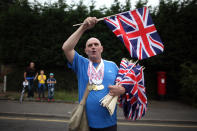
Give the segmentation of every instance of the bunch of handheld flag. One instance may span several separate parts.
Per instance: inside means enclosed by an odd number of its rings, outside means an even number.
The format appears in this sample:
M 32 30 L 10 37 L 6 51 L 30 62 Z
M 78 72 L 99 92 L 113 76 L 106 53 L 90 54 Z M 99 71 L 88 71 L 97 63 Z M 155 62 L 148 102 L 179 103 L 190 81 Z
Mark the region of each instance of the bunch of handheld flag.
M 121 107 L 123 107 L 124 114 L 126 118 L 134 120 L 139 119 L 140 119 L 145 115 L 147 103 L 147 99 L 146 94 L 144 82 L 144 76 L 143 72 L 144 68 L 139 65 L 140 64 L 136 65 L 131 61 L 129 61 L 123 58 L 120 64 L 120 66 L 117 78 L 116 77 L 116 82 L 120 83 L 126 90 L 125 94 L 120 96 L 118 100 Z
M 98 21 L 103 20 L 116 36 L 123 42 L 130 54 L 132 58 L 136 58 L 140 60 L 148 58 L 154 56 L 163 52 L 164 47 L 155 27 L 147 7 L 143 7 L 132 11 L 129 11 L 114 15 L 98 19 Z M 113 114 L 115 109 L 117 100 L 118 100 L 120 105 L 123 109 L 125 117 L 132 120 L 141 119 L 145 114 L 147 107 L 147 100 L 144 83 L 144 77 L 143 70 L 144 68 L 131 61 L 125 60 L 127 59 L 122 59 L 119 70 L 118 75 L 116 79 L 116 83 L 122 85 L 126 89 L 126 93 L 118 98 L 117 96 L 113 96 L 107 95 L 102 99 L 100 101 L 102 106 L 106 107 L 111 115 Z M 77 24 L 73 26 L 81 25 Z
M 123 107 L 124 114 L 126 118 L 134 120 L 139 119 L 140 119 L 144 116 L 146 111 L 147 101 L 146 93 L 144 83 L 144 76 L 143 72 L 144 68 L 139 65 L 140 64 L 136 65 L 137 62 L 129 61 L 127 59 L 123 58 L 121 61 L 120 66 L 116 80 L 116 85 L 117 83 L 121 85 L 125 88 L 125 94 L 121 95 L 119 98 L 115 96 L 115 97 L 108 95 L 110 94 L 107 95 L 100 101 L 102 106 L 106 107 L 112 116 L 113 112 L 114 114 L 115 106 L 118 99 L 120 107 Z

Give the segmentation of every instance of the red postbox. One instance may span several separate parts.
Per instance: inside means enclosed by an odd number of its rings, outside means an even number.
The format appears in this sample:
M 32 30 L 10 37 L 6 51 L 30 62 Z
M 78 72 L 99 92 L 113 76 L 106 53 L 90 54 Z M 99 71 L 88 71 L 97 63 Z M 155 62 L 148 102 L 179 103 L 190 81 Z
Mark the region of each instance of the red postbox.
M 163 96 L 166 95 L 166 72 L 163 72 L 159 71 L 161 72 L 157 72 L 157 78 L 158 86 L 158 90 L 157 91 L 159 96 Z

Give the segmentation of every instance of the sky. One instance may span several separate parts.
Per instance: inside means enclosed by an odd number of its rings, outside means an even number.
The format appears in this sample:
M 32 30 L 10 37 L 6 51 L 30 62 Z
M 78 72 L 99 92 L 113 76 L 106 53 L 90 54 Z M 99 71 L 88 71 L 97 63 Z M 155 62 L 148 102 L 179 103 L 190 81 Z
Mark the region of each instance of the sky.
M 108 7 L 112 6 L 110 5 L 115 1 L 113 0 L 95 0 L 96 2 L 96 8 L 99 9 L 99 8 L 104 6 Z M 148 1 L 148 6 L 151 5 L 153 7 L 157 6 L 159 4 L 159 0 L 148 0 L 149 2 Z M 59 0 L 36 0 L 41 3 L 47 2 L 47 3 L 51 2 L 52 3 L 57 1 Z M 78 0 L 66 0 L 66 1 L 69 5 L 73 2 L 79 3 L 78 2 L 80 1 Z M 91 4 L 91 0 L 83 0 L 85 5 L 89 5 Z M 134 6 L 138 0 L 131 0 L 131 4 L 133 8 Z M 126 0 L 119 0 L 120 2 L 120 3 L 124 5 L 125 1 Z M 29 0 L 29 2 L 34 2 L 34 0 Z

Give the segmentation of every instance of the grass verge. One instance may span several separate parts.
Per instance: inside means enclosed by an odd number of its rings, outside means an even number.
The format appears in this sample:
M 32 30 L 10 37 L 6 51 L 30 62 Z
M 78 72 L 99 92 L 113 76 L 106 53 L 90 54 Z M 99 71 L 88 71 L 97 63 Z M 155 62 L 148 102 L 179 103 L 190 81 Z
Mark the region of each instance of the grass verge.
M 55 95 L 54 96 L 55 100 L 63 101 L 68 102 L 74 102 L 78 101 L 78 95 L 77 91 L 70 92 L 65 90 L 57 90 L 59 91 L 55 91 Z M 15 100 L 19 100 L 21 93 L 22 92 L 17 92 L 9 91 L 5 93 L 0 93 L 0 99 L 4 99 Z M 36 99 L 38 96 L 38 95 L 35 91 L 34 96 L 35 94 L 34 98 Z M 46 98 L 48 96 L 48 92 L 46 90 L 45 95 Z M 24 99 L 28 98 L 27 97 L 27 91 L 24 96 Z

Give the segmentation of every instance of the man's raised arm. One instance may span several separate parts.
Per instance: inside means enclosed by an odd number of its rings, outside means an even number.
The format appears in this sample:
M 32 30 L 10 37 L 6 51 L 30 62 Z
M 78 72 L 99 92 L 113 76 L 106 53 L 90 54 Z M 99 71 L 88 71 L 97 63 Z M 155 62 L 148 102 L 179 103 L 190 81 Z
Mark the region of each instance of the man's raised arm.
M 74 49 L 80 38 L 86 30 L 91 28 L 95 26 L 95 25 L 98 21 L 96 17 L 90 17 L 86 18 L 81 26 L 67 39 L 64 43 L 62 47 L 62 49 L 64 52 L 67 59 L 71 64 L 74 58 L 75 53 Z

